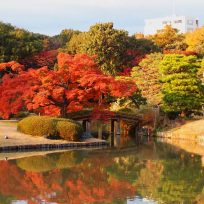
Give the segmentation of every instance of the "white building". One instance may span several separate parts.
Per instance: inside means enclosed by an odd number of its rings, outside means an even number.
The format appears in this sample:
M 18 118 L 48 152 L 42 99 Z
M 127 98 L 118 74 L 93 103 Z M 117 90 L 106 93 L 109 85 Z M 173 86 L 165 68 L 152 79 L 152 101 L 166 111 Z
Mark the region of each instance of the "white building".
M 192 32 L 193 31 L 198 27 L 198 21 L 196 18 L 183 16 L 178 16 L 174 15 L 172 16 L 161 18 L 149 19 L 145 20 L 144 36 L 145 35 L 150 35 L 154 34 L 159 30 L 163 29 L 166 25 L 170 25 L 174 28 L 178 29 L 180 33 Z

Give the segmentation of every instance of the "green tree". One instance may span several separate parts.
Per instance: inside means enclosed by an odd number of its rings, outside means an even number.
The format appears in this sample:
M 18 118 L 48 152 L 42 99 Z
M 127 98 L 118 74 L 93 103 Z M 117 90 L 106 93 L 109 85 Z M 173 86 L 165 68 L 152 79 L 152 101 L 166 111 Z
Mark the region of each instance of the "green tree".
M 179 34 L 177 29 L 172 28 L 170 25 L 167 25 L 164 29 L 158 30 L 156 34 L 151 36 L 149 36 L 149 40 L 150 38 L 160 49 L 165 50 L 186 50 L 187 46 L 185 42 L 185 37 L 183 34 Z
M 43 41 L 46 37 L 46 36 L 29 32 L 25 30 L 17 28 L 9 24 L 6 24 L 2 22 L 0 22 L 0 62 L 5 62 L 13 60 L 17 61 L 34 54 L 42 50 L 43 50 Z
M 113 27 L 113 23 L 99 23 L 90 27 L 89 31 L 80 33 L 74 33 L 71 38 L 66 45 L 61 51 L 71 54 L 83 53 L 87 53 L 87 54 L 96 56 L 96 60 L 100 67 L 103 72 L 107 74 L 116 75 L 120 72 L 123 72 L 127 68 L 132 67 L 138 64 L 138 63 L 145 55 L 150 53 L 159 51 L 159 47 L 154 44 L 154 42 L 148 39 L 138 39 L 134 36 L 128 36 L 128 32 L 121 30 L 116 29 Z
M 59 35 L 56 35 L 50 38 L 50 41 L 51 47 L 55 46 L 57 48 L 62 48 L 66 47 L 66 44 L 69 43 L 69 42 L 74 35 L 77 35 L 81 33 L 80 31 L 71 29 L 64 29 L 64 31 L 63 29 Z
M 81 53 L 86 53 L 87 51 L 86 49 L 85 51 L 84 45 L 87 40 L 89 40 L 89 36 L 88 32 L 81 32 L 83 33 L 75 34 L 71 37 L 70 41 L 68 41 L 63 49 L 61 49 L 61 51 L 66 53 L 76 55 L 74 54 Z
M 129 47 L 143 54 L 148 54 L 161 51 L 159 47 L 150 39 L 144 38 L 140 38 L 138 39 L 135 35 L 131 37 L 130 38 L 129 43 Z
M 161 87 L 160 78 L 161 76 L 159 68 L 159 64 L 160 64 L 163 57 L 163 54 L 159 53 L 153 53 L 148 55 L 140 62 L 138 66 L 133 68 L 131 74 L 131 76 L 134 80 L 141 91 L 142 96 L 146 98 L 148 103 L 154 105 L 161 103 Z
M 202 81 L 204 84 L 204 57 L 201 62 L 201 66 L 198 71 L 198 76 Z
M 173 55 L 165 55 L 161 63 L 160 67 L 162 74 L 161 80 L 163 84 L 162 88 L 163 98 L 163 108 L 165 112 L 171 112 L 180 113 L 182 112 L 186 114 L 196 111 L 200 109 L 202 105 L 204 93 L 203 88 L 201 81 L 197 76 L 197 72 L 200 66 L 200 62 L 196 56 L 190 56 L 171 54 Z
M 118 30 L 113 28 L 113 23 L 99 23 L 90 27 L 89 31 L 78 35 L 74 35 L 73 37 L 67 45 L 65 51 L 69 53 L 86 53 L 92 56 L 95 54 L 97 62 L 104 73 L 115 75 L 121 68 L 125 59 L 124 56 L 126 54 L 128 42 L 128 33 L 123 30 Z

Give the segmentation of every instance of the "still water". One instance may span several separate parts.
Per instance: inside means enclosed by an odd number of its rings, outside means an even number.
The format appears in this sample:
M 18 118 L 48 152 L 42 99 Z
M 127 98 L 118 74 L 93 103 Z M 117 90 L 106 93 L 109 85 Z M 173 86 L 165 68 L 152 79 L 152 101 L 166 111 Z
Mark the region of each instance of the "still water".
M 96 150 L 67 151 L 65 152 L 48 154 L 43 156 L 35 156 L 6 161 L 1 159 L 0 164 L 0 203 L 3 204 L 65 204 L 131 204 L 152 204 L 157 203 L 174 204 L 189 204 L 193 203 L 204 204 L 204 174 L 201 157 L 187 153 L 171 145 L 160 142 L 150 142 L 139 146 L 134 146 L 123 148 Z

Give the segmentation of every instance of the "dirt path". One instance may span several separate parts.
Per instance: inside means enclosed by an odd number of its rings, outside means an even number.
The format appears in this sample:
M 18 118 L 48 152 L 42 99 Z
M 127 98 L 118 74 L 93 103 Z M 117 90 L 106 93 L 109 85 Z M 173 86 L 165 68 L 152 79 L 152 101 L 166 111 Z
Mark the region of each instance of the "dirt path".
M 67 141 L 61 140 L 51 140 L 41 137 L 35 137 L 21 133 L 17 131 L 17 127 L 15 123 L 8 123 L 0 122 L 0 147 L 7 146 L 21 145 L 34 144 L 48 144 L 46 143 L 52 144 L 56 144 L 67 143 Z M 5 139 L 5 136 L 9 137 L 7 138 L 9 139 Z
M 36 137 L 24 134 L 17 131 L 17 126 L 15 122 L 4 122 L 0 121 L 0 147 L 10 146 L 27 145 L 47 144 L 66 144 L 70 143 L 69 141 L 61 140 L 52 140 L 42 137 Z M 84 141 L 84 142 L 90 143 L 95 142 L 99 142 L 103 140 L 92 138 Z M 9 137 L 7 138 L 9 139 L 5 139 L 5 136 Z

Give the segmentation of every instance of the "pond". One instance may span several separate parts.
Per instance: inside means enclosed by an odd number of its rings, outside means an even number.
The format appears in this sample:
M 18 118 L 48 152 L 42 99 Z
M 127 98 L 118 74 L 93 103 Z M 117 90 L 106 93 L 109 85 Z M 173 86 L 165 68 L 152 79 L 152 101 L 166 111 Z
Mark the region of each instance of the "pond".
M 131 146 L 124 148 L 103 149 L 72 151 L 67 151 L 38 156 L 34 156 L 10 160 L 4 160 L 0 161 L 0 204 L 37 204 L 41 203 L 48 204 L 107 204 L 111 203 L 116 204 L 155 204 L 153 203 L 177 204 L 204 203 L 204 174 L 201 157 L 187 153 L 184 151 L 169 144 L 153 141 L 151 141 L 139 146 Z

